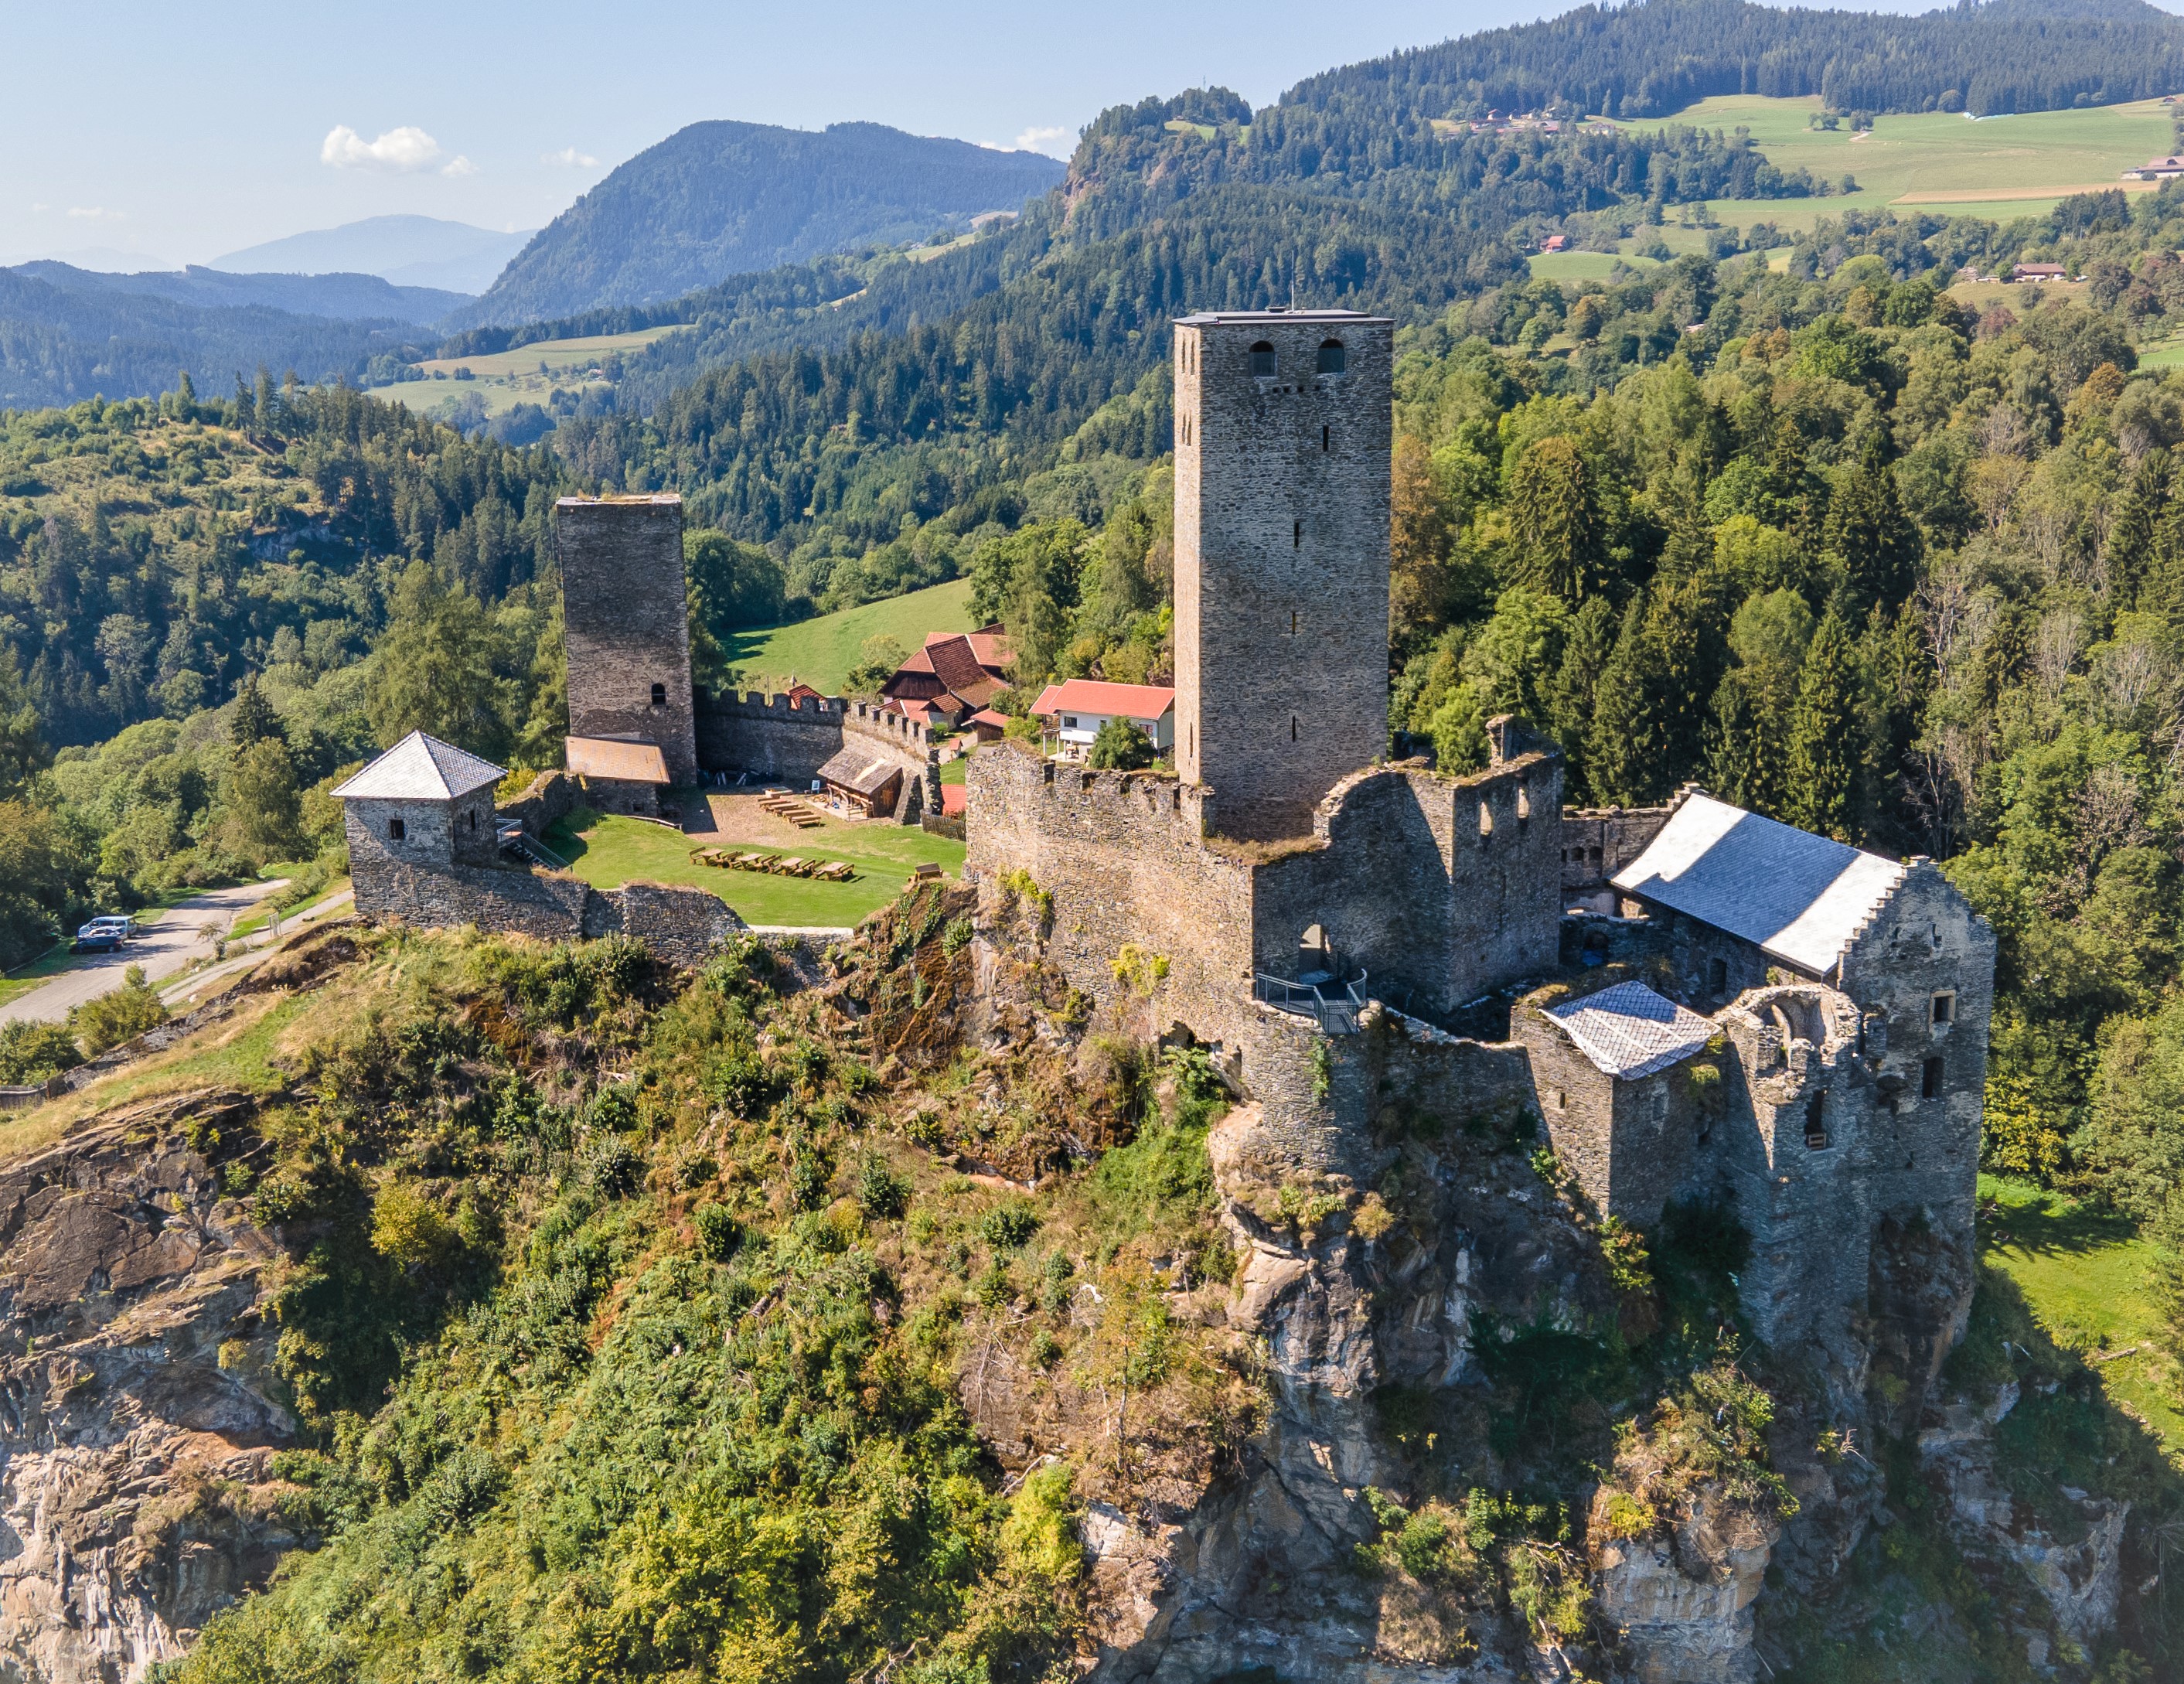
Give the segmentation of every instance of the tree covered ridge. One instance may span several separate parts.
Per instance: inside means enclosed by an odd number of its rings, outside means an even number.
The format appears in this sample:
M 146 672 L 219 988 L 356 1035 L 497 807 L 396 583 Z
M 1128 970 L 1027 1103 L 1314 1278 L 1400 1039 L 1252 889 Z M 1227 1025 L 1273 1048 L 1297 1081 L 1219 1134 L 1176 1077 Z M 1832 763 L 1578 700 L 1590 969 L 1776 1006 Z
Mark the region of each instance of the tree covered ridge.
M 1741 0 L 1642 0 L 1624 8 L 1588 4 L 1555 18 L 1488 31 L 1320 74 L 1285 92 L 1280 106 L 1303 106 L 1383 125 L 1546 109 L 1629 119 L 1659 117 L 1715 95 L 1820 96 L 1831 109 L 1851 111 L 1964 110 L 1978 116 L 2156 98 L 2184 84 L 2184 24 L 2141 0 L 2092 0 L 2062 7 L 2019 0 L 1949 5 L 1915 15 L 1768 7 Z

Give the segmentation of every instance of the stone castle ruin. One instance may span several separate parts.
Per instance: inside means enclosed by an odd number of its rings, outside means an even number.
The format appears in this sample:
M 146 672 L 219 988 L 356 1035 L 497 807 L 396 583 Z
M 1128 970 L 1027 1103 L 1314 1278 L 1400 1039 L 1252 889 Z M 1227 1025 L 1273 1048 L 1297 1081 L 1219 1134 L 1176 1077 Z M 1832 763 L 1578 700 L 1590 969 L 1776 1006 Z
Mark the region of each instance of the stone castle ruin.
M 1995 938 L 1930 861 L 1892 862 L 1687 791 L 1655 811 L 1565 811 L 1560 756 L 1511 718 L 1492 722 L 1490 764 L 1466 776 L 1386 759 L 1391 323 L 1346 312 L 1275 311 L 1187 316 L 1175 331 L 1177 755 L 1173 773 L 1089 772 L 1009 741 L 981 749 L 967 769 L 968 867 L 992 921 L 1035 889 L 1044 956 L 1089 1004 L 1094 1028 L 1204 1046 L 1257 1114 L 1255 1150 L 1282 1170 L 1370 1185 L 1377 1124 L 1395 1107 L 1449 1118 L 1535 1115 L 1559 1164 L 1598 1213 L 1647 1228 L 1673 1198 L 1726 1201 L 1754 1240 L 1739 1286 L 1755 1330 L 1764 1339 L 1835 1338 L 1870 1307 L 1876 1235 L 1915 1230 L 1968 1279 Z
M 991 928 L 1037 904 L 1035 941 L 1105 1033 L 1204 1046 L 1256 1115 L 1256 1151 L 1293 1173 L 1369 1184 L 1377 1126 L 1394 1107 L 1451 1118 L 1535 1116 L 1563 1171 L 1598 1212 L 1644 1228 L 1674 1199 L 1726 1200 L 1755 1241 L 1739 1284 L 1754 1327 L 1767 1340 L 1833 1335 L 1871 1307 L 1875 1236 L 1915 1232 L 1967 1279 L 1995 939 L 1930 862 L 1886 860 L 1686 791 L 1653 811 L 1565 811 L 1560 754 L 1507 717 L 1490 722 L 1490 764 L 1463 776 L 1386 758 L 1392 323 L 1351 312 L 1279 311 L 1190 315 L 1176 323 L 1176 744 L 1173 772 L 1095 772 L 1010 740 L 982 747 L 967 770 L 967 868 Z M 556 506 L 569 661 L 570 765 L 496 808 L 499 768 L 421 735 L 398 744 L 343 788 L 359 907 L 368 913 L 566 938 L 626 930 L 682 962 L 741 925 L 712 895 L 638 885 L 605 895 L 552 867 L 538 839 L 576 803 L 656 812 L 663 791 L 730 771 L 795 782 L 849 766 L 904 823 L 939 810 L 938 743 L 927 727 L 873 705 L 819 697 L 705 696 L 690 682 L 679 499 L 649 495 L 565 499 Z

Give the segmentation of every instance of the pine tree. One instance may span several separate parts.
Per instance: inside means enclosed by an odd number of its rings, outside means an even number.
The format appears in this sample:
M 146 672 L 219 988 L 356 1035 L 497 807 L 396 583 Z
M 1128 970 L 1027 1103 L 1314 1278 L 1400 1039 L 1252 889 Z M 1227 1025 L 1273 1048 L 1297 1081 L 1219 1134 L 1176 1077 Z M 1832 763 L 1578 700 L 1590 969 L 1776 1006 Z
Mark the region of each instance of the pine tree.
M 1598 680 L 1615 647 L 1616 621 L 1612 605 L 1604 596 L 1595 596 L 1587 601 L 1568 624 L 1560 666 L 1543 696 L 1546 722 L 1565 753 L 1572 805 L 1581 805 L 1597 797 L 1591 776 L 1588 744 Z
M 1661 700 L 1666 692 L 1658 644 L 1648 625 L 1646 600 L 1641 594 L 1627 606 L 1615 647 L 1599 678 L 1586 747 L 1594 798 L 1613 805 L 1639 806 L 1665 798 L 1671 787 L 1666 774 L 1669 733 Z
M 251 673 L 237 689 L 234 710 L 229 720 L 230 741 L 238 754 L 259 741 L 273 739 L 287 740 L 279 717 L 264 694 L 257 674 Z
M 1854 648 L 1841 613 L 1832 605 L 1815 631 L 1799 676 L 1798 692 L 1791 717 L 1784 805 L 1788 822 L 1847 843 L 1856 841 L 1865 734 L 1861 717 L 1861 689 Z
M 2110 594 L 2114 601 L 2126 609 L 2134 608 L 2154 557 L 2157 531 L 2167 500 L 2170 462 L 2167 450 L 2157 448 L 2146 453 L 2119 508 L 2109 538 L 2106 557 Z
M 1823 533 L 1823 549 L 1841 560 L 1845 571 L 1848 611 L 1859 618 L 1878 603 L 1893 607 L 1908 595 L 1923 548 L 1916 528 L 1903 510 L 1892 468 L 1886 461 L 1881 433 L 1878 428 L 1869 433 L 1861 458 L 1830 502 Z
M 1514 566 L 1519 581 L 1559 595 L 1574 608 L 1601 588 L 1602 575 L 1602 525 L 1590 471 L 1573 440 L 1559 436 L 1538 441 L 1525 450 L 1512 476 L 1509 507 L 1518 550 Z

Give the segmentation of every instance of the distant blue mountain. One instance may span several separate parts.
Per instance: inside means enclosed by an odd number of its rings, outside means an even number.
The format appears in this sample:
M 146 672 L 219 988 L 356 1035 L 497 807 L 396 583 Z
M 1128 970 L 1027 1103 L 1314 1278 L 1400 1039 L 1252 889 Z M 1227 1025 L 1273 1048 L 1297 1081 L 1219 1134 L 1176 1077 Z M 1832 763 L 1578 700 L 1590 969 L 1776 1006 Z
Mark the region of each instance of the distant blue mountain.
M 860 247 L 911 242 L 944 228 L 963 228 L 980 211 L 1015 209 L 1061 182 L 1066 166 L 1039 153 L 989 149 L 957 140 L 918 137 L 873 123 L 840 123 L 817 132 L 727 120 L 694 123 L 621 164 L 528 243 L 482 298 L 450 317 L 451 328 L 515 325 L 671 298 L 725 280 Z
M 503 232 L 431 217 L 398 215 L 374 217 L 332 228 L 301 233 L 233 252 L 214 260 L 209 268 L 237 274 L 373 275 L 400 286 L 449 290 L 471 295 L 484 293 L 510 259 L 532 237 L 533 231 Z
M 180 271 L 118 274 L 85 270 L 59 262 L 39 261 L 15 266 L 14 273 L 39 279 L 65 291 L 97 291 L 159 298 L 202 309 L 265 307 L 295 315 L 343 320 L 390 320 L 421 325 L 436 322 L 470 299 L 469 295 L 440 289 L 397 286 L 371 274 L 229 273 L 194 265 Z

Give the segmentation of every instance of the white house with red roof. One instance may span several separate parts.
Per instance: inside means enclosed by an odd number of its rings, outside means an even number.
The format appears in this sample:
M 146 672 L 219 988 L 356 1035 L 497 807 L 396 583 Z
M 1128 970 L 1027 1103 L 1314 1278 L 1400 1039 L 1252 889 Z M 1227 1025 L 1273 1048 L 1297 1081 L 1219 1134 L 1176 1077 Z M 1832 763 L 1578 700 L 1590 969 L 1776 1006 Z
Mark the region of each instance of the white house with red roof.
M 1174 739 L 1174 689 L 1171 687 L 1133 685 L 1079 678 L 1047 686 L 1031 711 L 1034 716 L 1055 722 L 1061 753 L 1071 759 L 1085 757 L 1100 728 L 1113 717 L 1127 718 L 1150 739 L 1156 749 L 1164 755 L 1172 750 Z

